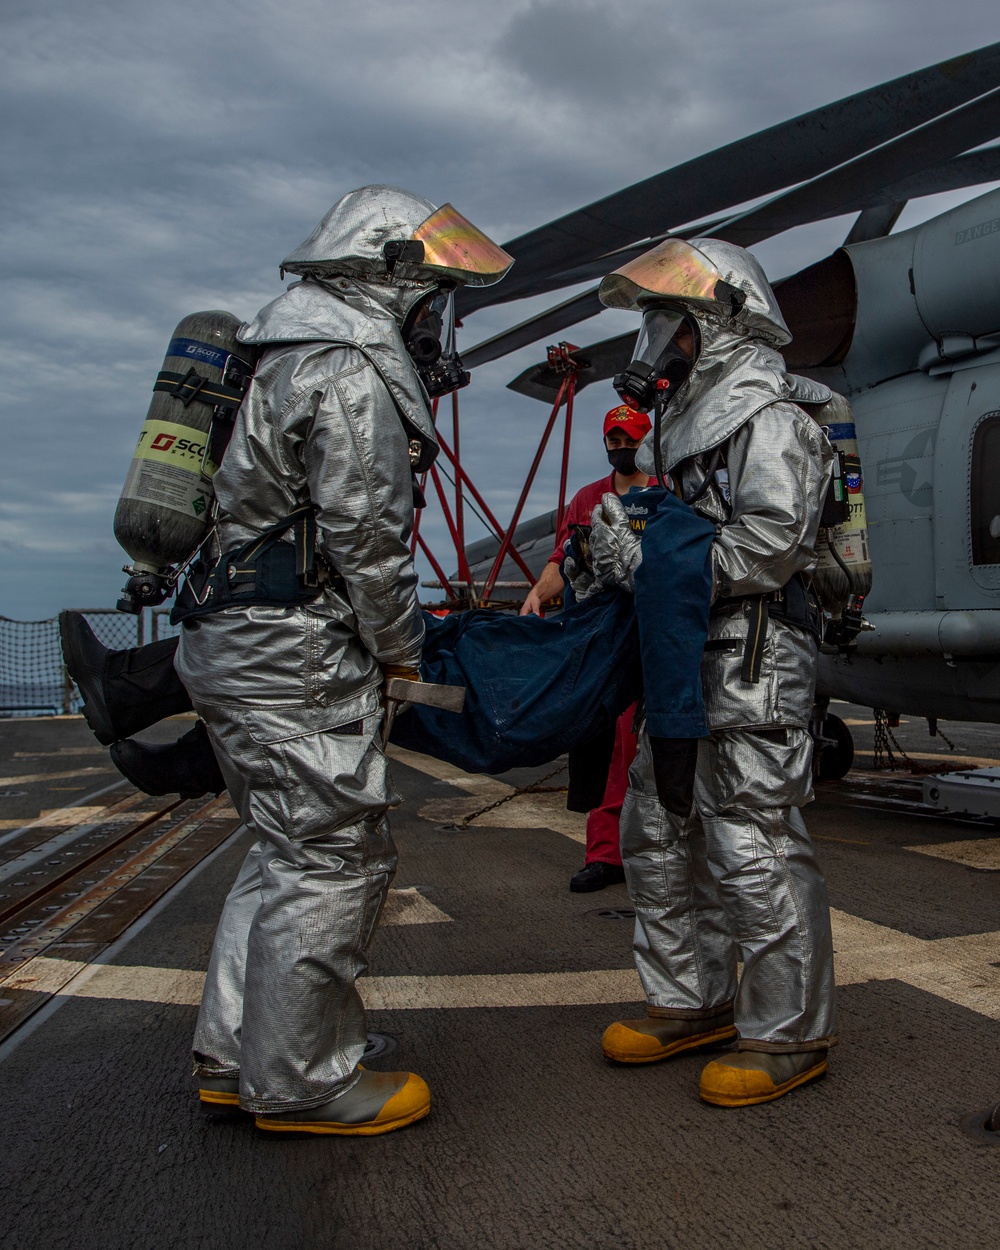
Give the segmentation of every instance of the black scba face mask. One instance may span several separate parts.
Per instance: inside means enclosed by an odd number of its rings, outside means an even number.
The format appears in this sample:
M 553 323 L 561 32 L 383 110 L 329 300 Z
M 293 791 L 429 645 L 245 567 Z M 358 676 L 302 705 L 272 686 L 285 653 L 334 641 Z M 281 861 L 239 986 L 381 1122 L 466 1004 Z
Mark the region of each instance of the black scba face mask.
M 647 412 L 656 406 L 668 404 L 689 376 L 700 349 L 700 335 L 697 323 L 691 316 L 675 308 L 659 307 L 645 310 L 632 360 L 623 372 L 614 377 L 613 386 L 625 404 L 638 411 Z M 693 352 L 682 351 L 678 344 L 680 337 L 693 345 Z
M 408 352 L 431 398 L 441 397 L 469 384 L 471 377 L 463 366 L 454 344 L 454 306 L 452 289 L 443 287 L 434 291 L 418 302 L 407 317 L 402 332 Z
M 633 476 L 637 472 L 636 459 L 637 448 L 631 447 L 620 447 L 612 449 L 608 449 L 607 454 L 608 461 L 617 472 L 626 477 Z

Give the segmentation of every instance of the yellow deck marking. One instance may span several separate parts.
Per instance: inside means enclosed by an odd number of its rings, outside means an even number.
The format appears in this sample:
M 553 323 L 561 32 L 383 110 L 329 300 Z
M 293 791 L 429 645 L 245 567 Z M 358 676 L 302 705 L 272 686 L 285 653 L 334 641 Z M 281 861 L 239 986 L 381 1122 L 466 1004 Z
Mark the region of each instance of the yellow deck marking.
M 69 828 L 78 824 L 98 821 L 107 810 L 107 805 L 93 806 L 66 807 L 55 809 L 42 809 L 40 815 L 27 821 L 23 818 L 0 822 L 0 828 L 22 828 L 26 830 L 39 825 L 56 828 Z M 135 819 L 134 814 L 129 813 L 128 818 Z
M 81 755 L 96 755 L 107 757 L 109 748 L 101 746 L 94 747 L 83 747 L 61 748 L 55 751 L 43 752 L 23 752 L 17 751 L 13 753 L 13 759 L 26 759 L 57 758 L 64 759 Z
M 908 846 L 903 849 L 953 862 L 965 866 L 985 871 L 1000 871 L 1000 838 L 992 838 L 917 846 Z
M 456 823 L 469 814 L 514 792 L 514 787 L 488 776 L 468 774 L 450 764 L 391 745 L 388 756 L 405 765 L 466 792 L 469 798 L 450 797 L 430 800 L 421 805 L 418 812 L 420 817 L 434 823 Z M 586 814 L 566 811 L 564 793 L 523 794 L 505 803 L 501 808 L 469 823 L 475 828 L 510 828 L 549 829 L 581 844 L 586 843 Z
M 90 777 L 100 773 L 115 772 L 114 768 L 109 762 L 105 767 L 92 766 L 69 771 L 29 774 L 0 777 L 0 786 L 31 784 L 46 781 L 54 781 L 80 777 Z
M 940 771 L 947 772 L 966 767 L 992 767 L 1000 765 L 1000 759 L 993 757 L 965 755 L 956 753 L 935 753 L 914 751 L 906 748 L 906 755 L 913 761 L 925 762 L 940 765 Z M 858 754 L 864 756 L 871 756 L 871 751 L 867 748 L 858 747 Z M 904 773 L 909 771 L 904 769 L 898 769 L 894 772 Z
M 448 923 L 452 921 L 451 917 L 422 895 L 416 888 L 390 889 L 380 923 L 384 925 L 406 925 Z

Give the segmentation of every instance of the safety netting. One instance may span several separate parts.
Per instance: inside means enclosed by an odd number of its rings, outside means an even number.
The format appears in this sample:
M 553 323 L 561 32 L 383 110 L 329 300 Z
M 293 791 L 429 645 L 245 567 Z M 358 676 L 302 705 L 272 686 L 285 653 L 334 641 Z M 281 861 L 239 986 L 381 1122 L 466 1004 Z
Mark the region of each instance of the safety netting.
M 32 621 L 15 620 L 0 615 L 0 717 L 37 714 L 62 714 L 79 712 L 82 701 L 78 690 L 65 672 L 59 638 L 58 617 Z M 124 649 L 175 634 L 177 629 L 168 623 L 168 609 L 147 610 L 139 618 L 112 610 L 94 609 L 83 612 L 101 643 L 114 649 Z

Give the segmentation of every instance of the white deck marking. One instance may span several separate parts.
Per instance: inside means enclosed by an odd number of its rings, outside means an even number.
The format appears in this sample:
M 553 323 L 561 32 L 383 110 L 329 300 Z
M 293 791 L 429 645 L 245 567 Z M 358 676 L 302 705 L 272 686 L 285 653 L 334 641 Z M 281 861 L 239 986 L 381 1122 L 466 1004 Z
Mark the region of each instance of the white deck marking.
M 968 867 L 984 871 L 1000 871 L 1000 838 L 990 838 L 917 846 L 906 846 L 906 850 L 953 862 Z
M 832 912 L 838 985 L 847 985 L 895 979 L 991 1019 L 1000 1021 L 1000 970 L 991 965 L 1000 953 L 1000 932 L 926 941 L 845 913 Z M 364 978 L 357 984 L 367 1007 L 382 1010 L 402 1010 L 560 1006 L 639 1002 L 643 996 L 636 972 L 630 967 L 577 972 L 378 977 Z M 194 1006 L 198 1004 L 205 975 L 198 971 L 142 966 L 89 965 L 39 956 L 3 983 L 3 990 L 47 990 L 62 985 L 61 996 Z M 75 984 L 63 985 L 68 975 L 87 970 L 89 975 Z
M 934 940 L 921 939 L 832 909 L 837 984 L 854 984 L 882 980 L 898 980 L 995 1020 L 1000 1020 L 1000 969 L 992 965 L 1000 958 L 1000 931 Z
M 450 797 L 430 800 L 421 805 L 418 812 L 419 817 L 434 823 L 456 823 L 480 808 L 512 794 L 516 788 L 485 775 L 468 774 L 448 763 L 391 745 L 389 752 L 390 758 L 466 792 L 469 798 Z M 586 843 L 586 814 L 566 811 L 564 793 L 523 794 L 508 801 L 496 813 L 490 812 L 470 822 L 473 827 L 549 829 L 581 844 Z

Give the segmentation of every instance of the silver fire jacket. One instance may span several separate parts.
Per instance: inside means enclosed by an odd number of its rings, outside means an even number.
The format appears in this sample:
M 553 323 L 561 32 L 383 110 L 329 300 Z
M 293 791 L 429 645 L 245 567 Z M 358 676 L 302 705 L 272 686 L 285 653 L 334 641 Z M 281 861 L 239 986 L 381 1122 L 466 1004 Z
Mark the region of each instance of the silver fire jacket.
M 685 499 L 697 496 L 709 471 L 712 479 L 693 506 L 721 526 L 713 549 L 714 597 L 729 597 L 769 592 L 781 588 L 796 572 L 808 573 L 815 567 L 815 543 L 832 452 L 820 428 L 791 399 L 799 379 L 790 379 L 776 345 L 787 341 L 788 334 L 758 264 L 743 250 L 711 240 L 695 240 L 701 250 L 724 266 L 727 278 L 750 294 L 747 306 L 759 310 L 750 326 L 692 305 L 689 311 L 699 324 L 702 345 L 692 373 L 666 411 L 661 440 L 664 468 L 681 485 Z M 653 474 L 652 430 L 637 453 L 637 467 Z
M 268 306 L 240 333 L 244 341 L 268 345 L 240 411 L 215 487 L 220 509 L 218 539 L 222 551 L 238 545 L 310 500 L 317 508 L 317 548 L 328 566 L 342 578 L 346 592 L 328 588 L 308 613 L 330 618 L 322 649 L 332 648 L 330 675 L 337 688 L 316 694 L 320 701 L 343 699 L 380 681 L 374 662 L 415 667 L 419 662 L 423 628 L 408 540 L 413 521 L 411 469 L 429 466 L 438 451 L 428 399 L 407 354 L 398 326 L 406 311 L 430 286 L 398 288 L 341 276 L 323 281 L 307 278 Z M 415 466 L 410 459 L 410 443 L 417 438 L 421 446 Z

